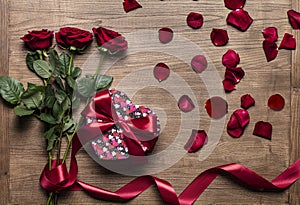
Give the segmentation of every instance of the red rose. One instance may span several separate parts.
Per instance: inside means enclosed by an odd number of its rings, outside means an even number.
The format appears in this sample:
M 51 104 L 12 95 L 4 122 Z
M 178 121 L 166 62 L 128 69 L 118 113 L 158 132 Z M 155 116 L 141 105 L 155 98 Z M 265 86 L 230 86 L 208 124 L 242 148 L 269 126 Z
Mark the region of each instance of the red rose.
M 82 50 L 89 46 L 93 40 L 93 36 L 91 32 L 72 27 L 62 27 L 64 28 L 60 28 L 59 32 L 55 33 L 57 43 L 62 47 L 66 49 L 71 49 L 71 50 L 75 48 L 76 49 Z
M 38 31 L 36 30 L 34 30 L 29 32 L 21 38 L 25 43 L 31 50 L 45 50 L 50 48 L 52 44 L 53 36 L 54 38 L 53 31 L 48 31 L 47 29 L 43 29 Z
M 103 47 L 107 49 L 112 53 L 118 52 L 119 51 L 123 51 L 127 49 L 128 47 L 127 42 L 123 36 L 117 32 L 116 32 L 112 30 L 106 29 L 102 27 L 98 27 L 100 28 L 93 28 L 93 33 L 94 31 L 95 36 L 98 46 Z

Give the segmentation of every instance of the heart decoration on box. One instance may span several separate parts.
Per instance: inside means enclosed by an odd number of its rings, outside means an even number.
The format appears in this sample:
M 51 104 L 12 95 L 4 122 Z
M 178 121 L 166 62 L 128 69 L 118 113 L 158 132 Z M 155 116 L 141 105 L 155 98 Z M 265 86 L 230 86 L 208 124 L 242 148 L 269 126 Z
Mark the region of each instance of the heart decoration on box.
M 157 115 L 150 109 L 146 107 L 133 104 L 129 97 L 124 93 L 114 89 L 104 90 L 95 94 L 93 98 L 86 108 L 83 110 L 82 114 L 85 118 L 85 125 L 78 131 L 80 139 L 84 143 L 89 142 L 93 151 L 99 159 L 106 160 L 113 160 L 126 159 L 130 157 L 130 155 L 143 156 L 152 151 L 157 141 L 160 130 L 160 124 Z

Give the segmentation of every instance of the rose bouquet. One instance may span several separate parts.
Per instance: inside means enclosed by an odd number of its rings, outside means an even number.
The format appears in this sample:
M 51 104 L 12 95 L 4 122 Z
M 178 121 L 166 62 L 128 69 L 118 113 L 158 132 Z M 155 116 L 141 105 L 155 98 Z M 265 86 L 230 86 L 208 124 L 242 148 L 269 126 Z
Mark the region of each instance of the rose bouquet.
M 82 69 L 74 65 L 74 59 L 77 54 L 82 54 L 87 47 L 93 42 L 93 35 L 91 32 L 71 27 L 65 27 L 60 29 L 55 34 L 57 45 L 65 51 L 59 54 L 55 46 L 51 46 L 54 36 L 54 32 L 46 29 L 32 31 L 25 35 L 21 38 L 29 50 L 26 57 L 26 63 L 28 68 L 41 79 L 41 84 L 36 84 L 28 82 L 26 88 L 19 80 L 5 76 L 0 76 L 0 93 L 2 98 L 14 107 L 13 111 L 18 116 L 34 116 L 45 124 L 45 131 L 43 135 L 46 142 L 46 150 L 48 154 L 48 168 L 49 170 L 66 162 L 73 138 L 80 123 L 73 119 L 72 110 L 79 106 L 82 99 L 89 100 L 95 92 L 106 89 L 112 84 L 113 77 L 99 74 L 99 70 L 104 59 L 106 53 L 113 54 L 127 49 L 127 43 L 124 37 L 114 31 L 103 28 L 93 28 L 98 48 L 102 54 L 97 71 L 93 74 L 88 74 L 81 78 Z M 57 192 L 51 192 L 46 204 L 57 204 Z M 65 140 L 67 144 L 64 153 L 61 147 Z M 74 92 L 78 92 L 79 95 L 75 95 Z

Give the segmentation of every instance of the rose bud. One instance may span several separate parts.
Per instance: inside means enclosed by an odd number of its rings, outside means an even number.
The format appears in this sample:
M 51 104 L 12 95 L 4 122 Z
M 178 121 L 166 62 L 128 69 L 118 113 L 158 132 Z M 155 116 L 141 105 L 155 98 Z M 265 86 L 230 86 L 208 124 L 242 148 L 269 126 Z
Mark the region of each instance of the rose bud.
M 56 39 L 57 42 L 59 46 L 65 49 L 73 50 L 73 51 L 77 50 L 81 51 L 83 50 L 90 45 L 93 40 L 93 36 L 91 32 L 72 27 L 62 27 L 64 28 L 60 28 L 59 32 L 55 33 Z
M 53 36 L 54 38 L 53 32 L 46 29 L 41 29 L 43 30 L 35 30 L 28 32 L 29 33 L 20 38 L 25 42 L 25 44 L 32 50 L 46 50 L 50 48 L 52 44 Z
M 108 50 L 110 54 L 113 54 L 118 52 L 121 51 L 127 50 L 128 47 L 127 42 L 123 36 L 117 32 L 101 27 L 97 28 L 93 28 L 94 36 L 95 34 L 96 41 L 99 47 L 103 50 L 103 48 Z

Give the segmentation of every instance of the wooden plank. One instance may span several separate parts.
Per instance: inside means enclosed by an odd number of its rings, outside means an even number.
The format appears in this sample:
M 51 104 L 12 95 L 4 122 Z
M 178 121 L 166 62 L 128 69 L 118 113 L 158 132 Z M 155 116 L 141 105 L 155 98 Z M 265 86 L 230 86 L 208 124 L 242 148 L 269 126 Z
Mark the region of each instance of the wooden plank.
M 299 127 L 300 121 L 300 59 L 299 61 L 300 55 L 300 50 L 298 49 L 300 45 L 300 35 L 298 31 L 294 30 L 293 33 L 294 36 L 297 41 L 297 49 L 293 52 L 292 65 L 292 71 L 291 73 L 292 77 L 291 88 L 292 92 L 291 99 L 291 138 L 290 143 L 291 141 L 290 150 L 290 163 L 292 163 L 300 157 L 300 131 Z M 300 182 L 298 181 L 290 188 L 290 205 L 296 205 L 300 204 Z M 299 11 L 300 9 L 300 2 L 297 0 L 292 0 L 292 9 Z
M 289 103 L 291 94 L 290 87 L 291 51 L 281 51 L 275 61 L 267 63 L 263 54 L 261 30 L 272 25 L 277 26 L 281 37 L 285 31 L 290 31 L 290 26 L 287 21 L 286 12 L 291 6 L 291 0 L 259 0 L 247 1 L 246 9 L 254 19 L 254 23 L 247 32 L 240 32 L 230 26 L 226 26 L 225 18 L 229 11 L 224 6 L 222 1 L 212 1 L 208 0 L 198 1 L 183 0 L 165 1 L 141 0 L 143 8 L 127 14 L 123 11 L 121 2 L 106 0 L 96 3 L 92 0 L 46 0 L 33 3 L 29 1 L 19 0 L 10 0 L 10 24 L 9 28 L 10 56 L 10 75 L 19 79 L 24 83 L 28 81 L 40 82 L 26 69 L 25 60 L 26 50 L 22 45 L 20 38 L 28 30 L 47 28 L 57 31 L 61 26 L 74 26 L 89 30 L 99 24 L 117 31 L 127 36 L 131 32 L 145 29 L 156 30 L 162 27 L 167 26 L 172 27 L 176 34 L 188 38 L 202 48 L 213 62 L 221 76 L 225 75 L 220 56 L 229 48 L 234 49 L 241 55 L 241 66 L 246 70 L 246 76 L 237 87 L 237 91 L 226 96 L 229 104 L 229 113 L 240 107 L 240 96 L 250 92 L 256 100 L 256 106 L 250 109 L 251 121 L 242 138 L 236 139 L 229 137 L 225 130 L 217 147 L 207 160 L 200 162 L 197 154 L 188 154 L 173 166 L 155 175 L 172 183 L 177 193 L 181 192 L 191 180 L 204 170 L 215 166 L 234 162 L 242 163 L 270 180 L 276 176 L 289 165 L 290 127 L 291 108 Z M 46 199 L 46 194 L 39 186 L 39 176 L 42 169 L 47 160 L 42 134 L 42 127 L 32 118 L 18 119 L 10 112 L 8 129 L 10 140 L 10 195 L 12 204 L 42 204 Z M 197 101 L 201 114 L 201 129 L 208 129 L 210 121 L 202 106 L 208 98 L 208 94 L 202 80 L 195 78 L 195 74 L 185 62 L 164 53 L 150 53 L 145 52 L 126 57 L 112 67 L 107 74 L 112 74 L 115 78 L 113 86 L 117 86 L 123 78 L 138 69 L 147 66 L 151 69 L 156 63 L 161 62 L 167 63 L 171 69 L 187 81 L 197 96 Z M 196 203 L 204 204 L 288 204 L 288 191 L 275 194 L 252 192 L 225 178 L 219 177 L 204 193 Z M 177 102 L 167 90 L 150 88 L 139 90 L 133 98 L 134 102 L 152 107 L 162 107 L 168 115 L 165 129 L 160 138 L 155 152 L 163 151 L 174 139 L 180 124 L 180 113 L 177 108 Z M 105 169 L 96 163 L 82 150 L 78 155 L 79 173 L 79 178 L 84 181 L 111 190 L 115 190 L 132 179 L 133 177 L 119 175 Z M 98 201 L 81 192 L 60 193 L 60 204 L 112 204 L 108 202 Z M 259 120 L 269 121 L 273 124 L 274 132 L 272 142 L 252 135 L 253 124 Z M 230 36 L 230 43 L 225 47 L 216 47 L 212 45 L 209 37 L 212 27 L 227 29 Z M 162 204 L 156 189 L 151 188 L 128 204 Z M 269 96 L 278 92 L 285 97 L 287 104 L 282 112 L 274 112 L 268 109 L 266 103 Z M 191 11 L 199 11 L 205 18 L 205 25 L 199 30 L 193 30 L 186 26 L 185 17 Z M 87 51 L 85 55 L 77 56 L 75 60 L 76 65 L 82 66 L 87 59 L 96 50 L 92 45 Z M 138 88 L 134 81 L 131 85 L 133 90 Z M 142 78 L 154 78 L 151 74 Z M 29 166 L 31 171 L 24 172 Z
M 7 106 L 1 99 L 0 108 L 0 117 L 1 115 L 0 122 L 0 185 L 1 183 L 0 190 L 0 204 L 6 205 L 9 201 L 9 150 L 8 127 L 8 109 L 5 107 Z M 8 32 L 8 18 L 9 14 L 8 7 L 8 0 L 0 0 L 0 58 L 0 75 L 9 75 L 9 64 L 8 57 L 9 59 Z

